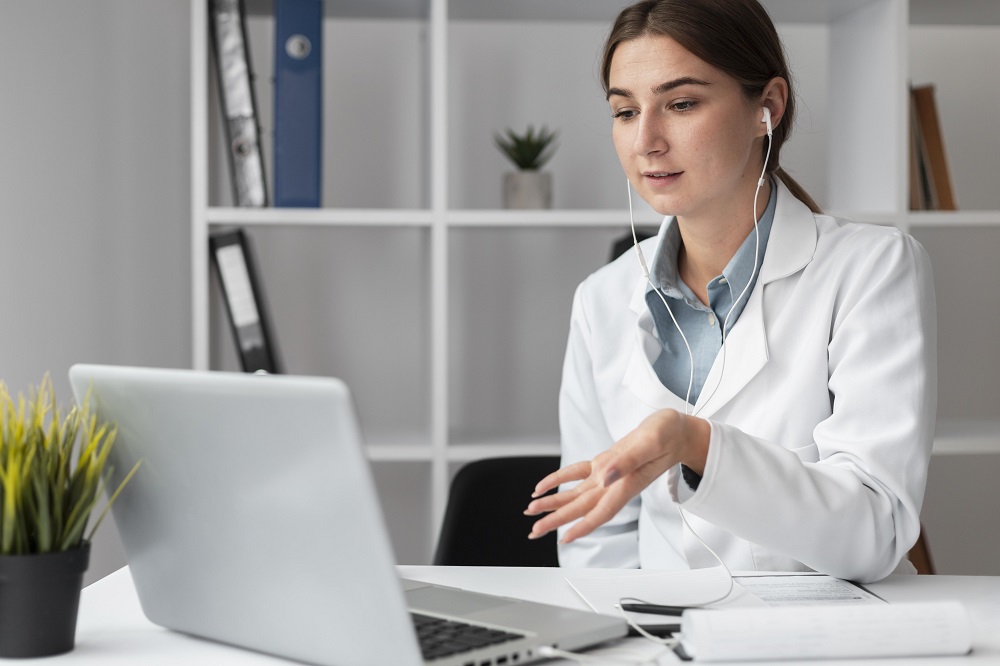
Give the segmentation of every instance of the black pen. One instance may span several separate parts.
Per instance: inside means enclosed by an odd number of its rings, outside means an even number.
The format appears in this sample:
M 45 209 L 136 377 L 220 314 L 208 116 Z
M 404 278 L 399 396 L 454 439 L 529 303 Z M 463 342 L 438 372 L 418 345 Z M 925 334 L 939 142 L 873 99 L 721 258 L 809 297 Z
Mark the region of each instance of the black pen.
M 620 605 L 622 611 L 650 614 L 677 616 L 682 615 L 683 611 L 692 607 L 663 605 L 644 603 L 624 603 Z
M 662 638 L 668 638 L 680 632 L 680 624 L 658 624 L 656 625 L 638 625 L 646 632 L 654 636 Z M 628 636 L 637 637 L 643 636 L 634 627 L 630 627 Z

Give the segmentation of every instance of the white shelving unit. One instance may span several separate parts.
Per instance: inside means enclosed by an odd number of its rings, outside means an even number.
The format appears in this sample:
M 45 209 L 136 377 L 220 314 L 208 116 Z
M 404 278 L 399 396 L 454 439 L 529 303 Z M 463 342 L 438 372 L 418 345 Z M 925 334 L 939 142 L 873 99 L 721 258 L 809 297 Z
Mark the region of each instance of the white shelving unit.
M 323 209 L 232 208 L 209 48 L 206 0 L 191 0 L 192 291 L 194 367 L 235 369 L 235 358 L 209 272 L 207 238 L 213 229 L 234 225 L 250 228 L 288 372 L 342 376 L 353 389 L 400 560 L 428 562 L 452 472 L 463 463 L 486 456 L 558 452 L 556 398 L 572 290 L 579 281 L 606 261 L 612 240 L 626 230 L 627 219 L 621 171 L 611 147 L 608 114 L 595 72 L 603 36 L 622 2 L 584 0 L 326 0 Z M 801 99 L 799 125 L 785 152 L 784 163 L 827 210 L 856 219 L 901 226 L 917 234 L 1000 229 L 1000 196 L 986 210 L 924 213 L 907 212 L 907 120 L 913 26 L 944 23 L 997 30 L 1000 18 L 995 0 L 950 5 L 946 16 L 929 0 L 764 0 L 788 45 Z M 561 144 L 551 165 L 556 181 L 556 209 L 547 211 L 499 210 L 500 177 L 506 165 L 491 143 L 492 131 L 531 122 L 558 128 Z M 249 32 L 264 142 L 265 170 L 271 172 L 271 4 L 265 0 L 248 0 Z M 638 216 L 649 225 L 658 218 L 646 208 Z M 995 123 L 996 114 L 984 113 L 981 121 Z M 980 426 L 972 436 L 989 439 Z

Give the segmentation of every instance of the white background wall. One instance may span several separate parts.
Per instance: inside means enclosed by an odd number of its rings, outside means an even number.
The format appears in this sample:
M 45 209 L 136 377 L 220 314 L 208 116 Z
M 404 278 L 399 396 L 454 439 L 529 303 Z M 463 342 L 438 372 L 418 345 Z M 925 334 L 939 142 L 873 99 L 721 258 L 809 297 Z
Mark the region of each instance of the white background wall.
M 190 364 L 188 3 L 176 0 L 1 0 L 0 7 L 0 288 L 0 375 L 16 393 L 51 371 L 59 396 L 68 401 L 67 367 L 81 361 L 184 367 Z M 454 72 L 453 104 L 480 104 L 481 113 L 459 115 L 452 146 L 453 173 L 450 199 L 455 206 L 491 207 L 499 204 L 498 180 L 506 166 L 489 141 L 489 134 L 502 126 L 544 122 L 561 129 L 563 144 L 553 163 L 558 207 L 620 207 L 621 188 L 604 128 L 605 106 L 596 89 L 594 48 L 604 28 L 583 23 L 537 38 L 552 26 L 465 25 L 452 36 L 465 53 L 464 70 Z M 942 311 L 942 411 L 945 416 L 994 417 L 998 403 L 996 278 L 990 267 L 1000 245 L 1000 230 L 982 229 L 960 241 L 947 231 L 918 233 L 935 260 Z M 1000 166 L 1000 134 L 966 118 L 963 109 L 988 107 L 1000 118 L 1000 90 L 992 76 L 999 68 L 995 28 L 970 28 L 929 35 L 914 31 L 914 81 L 937 81 L 946 142 L 950 149 L 960 206 L 1000 210 L 996 184 Z M 966 459 L 933 464 L 925 517 L 932 521 L 931 538 L 942 572 L 1000 574 L 1000 524 L 971 524 L 969 512 L 998 515 L 999 496 L 983 487 L 1000 472 L 996 459 Z M 339 149 L 355 151 L 366 162 L 338 175 L 326 197 L 352 205 L 421 205 L 421 181 L 408 172 L 420 163 L 409 154 L 392 161 L 364 147 L 395 131 L 412 135 L 415 121 L 398 106 L 357 105 L 349 98 L 338 101 L 351 129 L 330 138 Z M 810 145 L 822 145 L 828 102 L 821 97 L 825 60 L 800 58 L 795 64 L 801 87 L 812 102 L 801 107 L 800 126 L 786 158 L 813 193 L 822 201 L 825 165 L 812 163 Z M 328 364 L 322 353 L 324 335 L 358 335 L 310 305 L 288 284 L 293 298 L 283 298 L 280 281 L 268 281 L 271 300 L 285 302 L 282 322 L 297 332 L 283 338 L 285 355 L 299 367 Z M 557 70 L 578 66 L 569 97 L 537 80 L 525 92 L 520 77 L 491 80 L 489 64 L 509 38 L 525 44 L 522 66 L 548 61 Z M 88 580 L 99 577 L 124 562 L 110 520 L 98 538 Z M 320 285 L 330 257 L 318 250 L 303 258 L 281 239 L 264 239 L 275 255 L 287 258 Z M 392 72 L 392 55 L 357 30 L 338 31 L 337 49 L 369 51 L 376 71 Z M 404 465 L 386 464 L 381 472 L 384 487 L 422 495 L 414 480 L 427 478 Z M 393 83 L 361 69 L 338 84 L 367 100 L 366 88 L 387 86 L 389 96 L 413 80 Z M 365 252 L 389 252 L 402 260 L 422 241 L 404 236 L 397 248 L 369 235 Z M 804 26 L 787 34 L 791 55 L 823 38 L 822 31 Z M 383 28 L 416 43 L 419 33 L 392 25 Z M 330 247 L 342 246 L 351 233 L 331 230 Z M 373 113 L 381 128 L 373 135 L 360 130 Z M 395 536 L 418 543 L 428 537 L 403 530 Z M 405 348 L 424 349 L 422 331 Z M 563 324 L 554 323 L 553 339 L 564 339 Z M 215 350 L 228 350 L 223 327 Z M 405 377 L 398 391 L 422 382 Z M 372 171 L 383 175 L 373 183 L 362 176 Z M 573 48 L 584 48 L 582 58 L 567 57 Z M 424 143 L 411 138 L 406 145 L 417 151 Z M 263 266 L 274 275 L 282 269 L 277 263 Z M 382 190 L 397 178 L 401 188 Z M 414 293 L 415 309 L 426 294 Z M 262 116 L 270 104 L 262 94 Z M 375 307 L 367 316 L 385 316 Z M 408 421 L 424 418 L 415 410 Z
M 38 384 L 45 372 L 52 373 L 58 399 L 65 405 L 72 401 L 66 372 L 71 364 L 82 361 L 182 367 L 190 365 L 190 346 L 188 4 L 177 0 L 2 0 L 0 6 L 0 286 L 0 376 L 14 393 Z M 95 543 L 88 580 L 103 576 L 124 562 L 113 524 L 108 520 Z

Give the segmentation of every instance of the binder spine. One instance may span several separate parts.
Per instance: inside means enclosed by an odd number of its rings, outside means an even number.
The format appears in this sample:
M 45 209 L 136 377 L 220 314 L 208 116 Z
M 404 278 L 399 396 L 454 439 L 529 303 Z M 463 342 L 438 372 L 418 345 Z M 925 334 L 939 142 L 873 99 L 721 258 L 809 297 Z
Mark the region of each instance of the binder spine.
M 210 0 L 210 31 L 217 69 L 226 130 L 229 141 L 228 155 L 236 205 L 243 207 L 264 207 L 268 205 L 256 102 L 253 87 L 253 76 L 246 39 L 245 14 L 242 0 Z
M 321 206 L 322 134 L 322 39 L 323 0 L 275 0 L 275 131 L 274 198 L 276 207 L 317 207 Z

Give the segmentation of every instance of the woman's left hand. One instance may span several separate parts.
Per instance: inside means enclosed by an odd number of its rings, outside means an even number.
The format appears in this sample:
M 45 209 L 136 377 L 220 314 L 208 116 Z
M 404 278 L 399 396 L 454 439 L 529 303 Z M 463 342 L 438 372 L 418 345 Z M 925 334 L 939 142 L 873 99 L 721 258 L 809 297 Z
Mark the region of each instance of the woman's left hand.
M 532 496 L 536 498 L 527 507 L 525 515 L 549 514 L 534 524 L 528 538 L 538 538 L 563 525 L 579 519 L 563 536 L 559 543 L 567 543 L 588 534 L 611 519 L 632 499 L 675 464 L 682 462 L 699 474 L 703 472 L 707 457 L 710 429 L 708 421 L 669 409 L 654 412 L 636 428 L 591 461 L 582 461 L 563 468 L 547 476 L 538 483 Z M 540 496 L 561 484 L 580 480 L 573 488 L 547 496 Z

